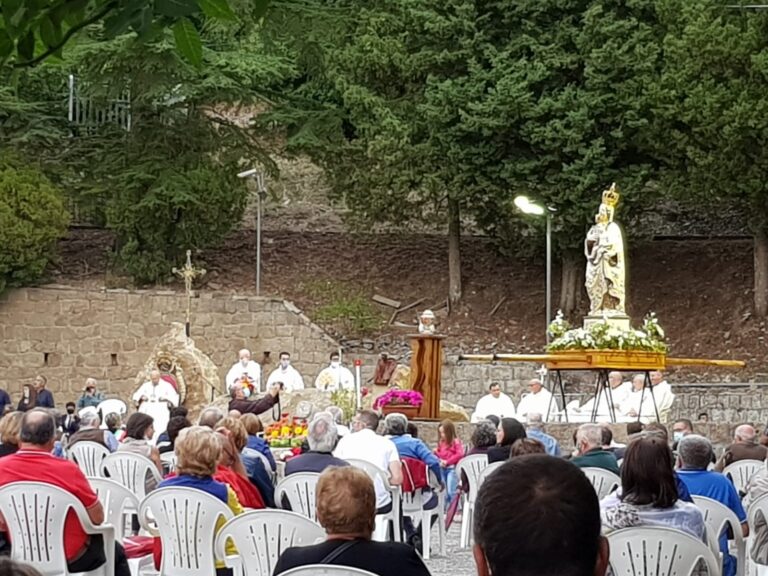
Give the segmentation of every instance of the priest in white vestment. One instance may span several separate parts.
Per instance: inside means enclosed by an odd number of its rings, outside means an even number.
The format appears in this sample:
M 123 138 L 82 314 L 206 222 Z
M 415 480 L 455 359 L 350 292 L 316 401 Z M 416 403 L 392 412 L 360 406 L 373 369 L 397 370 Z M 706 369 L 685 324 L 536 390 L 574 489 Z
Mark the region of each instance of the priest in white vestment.
M 622 372 L 614 371 L 609 373 L 608 378 L 608 384 L 611 389 L 611 398 L 615 413 L 617 417 L 622 413 L 622 407 L 627 401 L 632 391 L 632 384 L 629 382 L 622 382 Z M 580 416 L 590 418 L 594 407 L 595 399 L 594 396 L 580 406 L 574 407 L 569 403 L 569 416 Z M 596 416 L 597 420 L 604 420 L 610 419 L 611 415 L 608 404 L 608 391 L 603 389 L 600 395 L 600 399 Z
M 661 421 L 665 421 L 674 400 L 675 396 L 672 392 L 671 386 L 664 378 L 662 372 L 658 371 L 653 371 L 649 374 L 654 397 L 651 396 L 650 390 L 646 390 L 641 413 L 642 418 L 652 421 L 656 421 L 656 411 L 654 408 L 654 399 Z
M 260 365 L 251 359 L 251 352 L 246 349 L 239 350 L 239 361 L 232 366 L 227 374 L 225 381 L 227 390 L 229 392 L 233 384 L 238 383 L 242 383 L 243 378 L 247 378 L 253 388 L 253 393 L 259 393 L 261 390 L 260 386 L 261 378 L 261 369 Z M 247 385 L 244 389 L 248 389 Z
M 275 383 L 283 383 L 283 390 L 289 392 L 296 390 L 304 390 L 304 384 L 303 378 L 297 370 L 290 365 L 290 354 L 287 352 L 281 352 L 279 358 L 280 364 L 270 375 L 267 382 L 267 389 L 270 389 Z
M 529 393 L 523 395 L 517 409 L 517 421 L 526 422 L 528 414 L 541 414 L 544 421 L 547 421 L 548 417 L 558 411 L 558 407 L 552 396 L 551 392 L 542 386 L 542 382 L 537 379 L 532 379 L 529 383 Z
M 159 370 L 150 371 L 150 380 L 142 384 L 132 397 L 137 406 L 138 411 L 152 417 L 155 431 L 154 441 L 162 432 L 166 431 L 169 419 L 170 408 L 178 406 L 180 398 L 174 387 L 168 382 L 162 379 Z
M 314 385 L 317 389 L 331 392 L 339 390 L 354 390 L 355 386 L 354 376 L 350 370 L 340 364 L 340 356 L 338 352 L 333 352 L 330 356 L 330 365 L 322 370 L 321 370 L 316 379 Z
M 643 392 L 644 382 L 645 378 L 644 374 L 636 374 L 632 380 L 632 389 L 621 407 L 620 414 L 625 417 L 624 421 L 630 420 L 636 418 L 641 411 L 641 398 L 644 405 L 646 403 L 645 396 L 650 396 L 649 391 Z
M 511 397 L 502 392 L 499 383 L 492 383 L 489 387 L 489 393 L 478 400 L 475 410 L 471 418 L 471 423 L 476 423 L 486 418 L 490 415 L 494 415 L 500 419 L 506 417 L 515 417 L 516 413 L 515 406 Z

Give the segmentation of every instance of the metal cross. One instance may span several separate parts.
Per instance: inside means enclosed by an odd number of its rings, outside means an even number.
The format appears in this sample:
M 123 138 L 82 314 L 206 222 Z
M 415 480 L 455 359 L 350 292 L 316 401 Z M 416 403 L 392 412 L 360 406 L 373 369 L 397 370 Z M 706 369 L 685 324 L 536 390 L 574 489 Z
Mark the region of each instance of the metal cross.
M 193 295 L 192 284 L 195 278 L 203 277 L 206 273 L 206 270 L 201 268 L 195 268 L 191 261 L 191 250 L 186 250 L 186 262 L 183 268 L 179 269 L 175 267 L 171 271 L 184 280 L 187 299 L 186 316 L 186 336 L 190 337 L 190 326 L 191 300 Z

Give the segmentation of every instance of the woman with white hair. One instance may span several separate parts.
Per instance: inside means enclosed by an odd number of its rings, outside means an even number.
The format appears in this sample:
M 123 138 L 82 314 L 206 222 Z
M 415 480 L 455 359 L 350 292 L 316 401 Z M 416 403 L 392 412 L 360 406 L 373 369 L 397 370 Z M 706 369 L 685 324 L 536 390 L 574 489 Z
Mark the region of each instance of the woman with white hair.
M 307 440 L 309 445 L 309 451 L 293 458 L 288 461 L 285 468 L 285 475 L 301 472 L 323 472 L 328 466 L 348 466 L 347 462 L 333 456 L 332 452 L 336 445 L 338 438 L 337 428 L 333 415 L 328 412 L 318 412 L 309 423 Z

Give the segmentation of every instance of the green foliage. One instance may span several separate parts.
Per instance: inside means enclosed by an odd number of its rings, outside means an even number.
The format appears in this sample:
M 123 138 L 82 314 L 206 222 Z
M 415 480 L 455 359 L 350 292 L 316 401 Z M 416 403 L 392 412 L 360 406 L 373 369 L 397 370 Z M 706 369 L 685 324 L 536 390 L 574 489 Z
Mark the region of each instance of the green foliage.
M 634 350 L 661 353 L 666 353 L 668 349 L 664 333 L 655 316 L 651 314 L 645 318 L 641 329 L 631 329 L 626 330 L 610 325 L 608 321 L 592 323 L 588 328 L 571 329 L 563 319 L 562 315 L 558 313 L 558 317 L 550 326 L 550 332 L 555 338 L 547 348 L 548 351 L 587 350 L 623 350 L 630 351 Z
M 303 289 L 308 296 L 320 303 L 313 313 L 313 317 L 319 322 L 335 328 L 348 335 L 365 335 L 371 333 L 381 326 L 383 318 L 365 294 L 352 288 L 345 284 L 329 280 L 325 281 L 317 280 L 304 284 Z
M 68 223 L 68 215 L 65 209 L 61 192 L 51 184 L 37 168 L 23 165 L 18 159 L 4 155 L 0 160 L 0 247 L 0 293 L 7 287 L 20 286 L 34 282 L 41 277 L 55 250 L 55 242 L 65 234 Z
M 721 4 L 713 0 L 659 0 L 660 16 L 666 29 L 664 74 L 653 95 L 658 101 L 659 114 L 656 121 L 658 155 L 666 158 L 670 168 L 665 175 L 664 184 L 681 198 L 706 203 L 716 212 L 726 203 L 739 205 L 749 217 L 753 230 L 768 230 L 768 101 L 768 11 L 723 10 Z
M 106 38 L 111 39 L 130 32 L 134 38 L 142 42 L 153 39 L 166 28 L 173 28 L 178 50 L 184 58 L 195 66 L 200 66 L 203 61 L 199 28 L 206 19 L 235 20 L 235 15 L 227 0 L 114 0 L 0 0 L 0 63 L 12 62 L 16 67 L 34 65 L 53 55 L 61 56 L 64 47 L 78 32 L 94 24 L 101 24 Z M 270 0 L 251 0 L 254 15 L 261 17 L 265 12 Z

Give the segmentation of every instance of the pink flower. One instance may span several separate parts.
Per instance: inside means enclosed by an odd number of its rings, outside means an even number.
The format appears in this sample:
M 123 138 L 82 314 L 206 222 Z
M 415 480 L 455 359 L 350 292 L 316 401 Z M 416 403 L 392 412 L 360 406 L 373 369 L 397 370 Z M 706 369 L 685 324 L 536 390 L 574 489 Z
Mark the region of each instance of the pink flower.
M 392 389 L 376 399 L 373 406 L 375 410 L 387 405 L 410 405 L 418 407 L 423 404 L 423 396 L 421 393 L 411 390 L 406 390 Z

